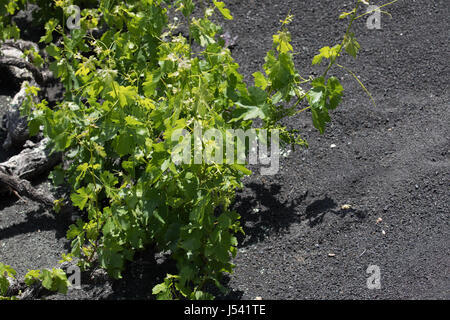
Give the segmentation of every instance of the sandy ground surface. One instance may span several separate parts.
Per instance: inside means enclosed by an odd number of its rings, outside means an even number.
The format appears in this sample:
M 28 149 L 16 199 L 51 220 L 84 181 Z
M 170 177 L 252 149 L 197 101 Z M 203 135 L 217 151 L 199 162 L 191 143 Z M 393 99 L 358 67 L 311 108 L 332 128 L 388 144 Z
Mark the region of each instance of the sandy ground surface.
M 309 149 L 297 149 L 281 160 L 281 171 L 273 176 L 259 176 L 258 171 L 245 181 L 246 188 L 239 192 L 235 206 L 241 215 L 246 235 L 241 237 L 234 274 L 224 277 L 231 294 L 219 299 L 253 299 L 258 296 L 264 299 L 450 299 L 450 250 L 449 207 L 450 199 L 449 82 L 448 53 L 449 7 L 447 1 L 410 0 L 397 2 L 389 10 L 393 17 L 382 16 L 382 30 L 367 30 L 364 18 L 355 25 L 357 38 L 362 48 L 357 60 L 345 59 L 341 62 L 359 75 L 377 103 L 375 108 L 353 77 L 340 71 L 334 73 L 341 79 L 346 92 L 342 105 L 332 113 L 333 121 L 324 135 L 319 135 L 312 125 L 309 114 L 305 113 L 285 122 L 290 128 L 298 128 L 310 145 Z M 304 76 L 320 72 L 321 68 L 312 68 L 310 61 L 323 45 L 335 45 L 347 25 L 337 19 L 340 12 L 350 8 L 351 1 L 235 1 L 226 1 L 235 19 L 224 26 L 233 35 L 239 35 L 233 54 L 247 80 L 264 62 L 264 55 L 271 45 L 271 38 L 290 9 L 296 18 L 290 27 L 294 48 L 301 53 L 296 56 L 296 62 Z M 13 266 L 22 276 L 30 269 L 56 266 L 61 253 L 68 248 L 65 231 L 69 222 L 40 211 L 36 205 L 11 196 L 0 200 L 0 261 Z M 173 267 L 170 262 L 148 250 L 139 255 L 134 263 L 130 264 L 123 280 L 114 282 L 96 274 L 83 274 L 82 290 L 71 290 L 67 296 L 51 295 L 45 299 L 151 299 L 151 289 Z M 368 290 L 366 283 L 369 274 L 365 272 L 370 265 L 379 266 L 381 276 L 381 290 Z M 45 179 L 36 183 L 39 188 L 51 190 Z M 0 97 L 0 113 L 5 100 Z M 352 207 L 348 210 L 341 209 L 346 204 Z

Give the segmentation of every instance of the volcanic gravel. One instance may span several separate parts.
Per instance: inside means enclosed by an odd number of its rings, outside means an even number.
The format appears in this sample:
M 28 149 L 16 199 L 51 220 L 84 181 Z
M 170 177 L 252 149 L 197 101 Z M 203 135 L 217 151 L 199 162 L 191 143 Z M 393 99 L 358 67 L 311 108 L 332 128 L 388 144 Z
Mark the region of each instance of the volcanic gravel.
M 343 103 L 331 114 L 332 120 L 323 136 L 313 127 L 310 113 L 306 112 L 285 121 L 286 127 L 298 129 L 310 148 L 298 148 L 280 160 L 280 171 L 274 176 L 260 176 L 258 167 L 245 181 L 245 188 L 238 192 L 234 207 L 240 213 L 246 236 L 240 236 L 235 272 L 223 279 L 230 293 L 217 299 L 252 299 L 256 298 L 282 300 L 319 299 L 450 299 L 450 246 L 449 223 L 450 183 L 449 132 L 450 122 L 449 99 L 449 3 L 444 0 L 401 0 L 386 9 L 392 16 L 381 15 L 381 29 L 367 29 L 365 17 L 355 22 L 355 34 L 362 47 L 356 60 L 350 57 L 341 60 L 341 64 L 353 71 L 369 90 L 376 102 L 376 107 L 350 73 L 340 69 L 333 71 L 345 88 Z M 271 48 L 272 38 L 289 12 L 295 19 L 289 27 L 297 54 L 295 60 L 302 76 L 319 75 L 323 67 L 311 67 L 311 60 L 321 47 L 338 43 L 346 29 L 346 21 L 338 19 L 340 12 L 351 10 L 353 1 L 316 0 L 294 1 L 234 1 L 225 1 L 235 20 L 223 22 L 224 29 L 238 38 L 232 52 L 248 82 L 252 82 L 251 73 L 262 70 L 265 53 Z M 29 269 L 56 267 L 62 252 L 70 247 L 64 235 L 70 220 L 41 211 L 32 201 L 25 202 L 12 195 L 0 201 L 0 261 L 14 267 L 22 277 Z M 100 271 L 83 273 L 81 290 L 71 289 L 67 295 L 49 294 L 36 298 L 55 299 L 152 299 L 152 289 L 174 266 L 165 256 L 150 249 L 137 255 L 136 262 L 130 263 L 122 281 L 111 281 Z M 379 266 L 381 289 L 368 289 L 368 266 Z M 49 184 L 44 177 L 35 184 L 43 190 L 51 190 Z

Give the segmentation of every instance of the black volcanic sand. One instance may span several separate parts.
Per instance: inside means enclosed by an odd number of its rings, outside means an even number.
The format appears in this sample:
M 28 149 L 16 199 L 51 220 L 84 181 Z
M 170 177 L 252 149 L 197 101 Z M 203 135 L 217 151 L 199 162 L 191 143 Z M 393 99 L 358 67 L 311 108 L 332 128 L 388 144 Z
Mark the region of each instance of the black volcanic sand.
M 365 18 L 355 22 L 355 32 L 362 49 L 356 61 L 346 57 L 340 61 L 358 75 L 376 100 L 376 107 L 350 74 L 336 69 L 332 72 L 340 78 L 345 89 L 344 101 L 332 114 L 332 122 L 323 136 L 313 128 L 310 114 L 306 112 L 286 121 L 287 127 L 298 129 L 311 146 L 307 149 L 297 149 L 281 160 L 279 173 L 273 176 L 260 176 L 258 167 L 245 181 L 246 188 L 238 193 L 235 207 L 241 215 L 246 235 L 240 237 L 235 273 L 223 279 L 231 293 L 218 299 L 355 299 L 449 299 L 450 244 L 449 214 L 450 192 L 449 129 L 450 119 L 448 85 L 449 78 L 448 53 L 449 7 L 447 1 L 410 0 L 398 2 L 387 9 L 393 16 L 382 15 L 382 30 L 368 30 Z M 282 19 L 290 12 L 296 17 L 290 26 L 298 69 L 304 75 L 319 74 L 324 67 L 311 67 L 312 58 L 322 46 L 336 44 L 346 29 L 346 22 L 337 19 L 340 12 L 351 9 L 352 1 L 243 1 L 226 1 L 235 19 L 224 23 L 225 29 L 238 38 L 233 54 L 247 80 L 252 81 L 251 73 L 261 69 L 267 51 Z M 55 218 L 31 202 L 25 202 L 12 196 L 0 201 L 0 261 L 11 265 L 23 276 L 28 269 L 56 267 L 60 254 L 70 247 L 64 233 L 69 223 L 64 217 Z M 48 299 L 152 299 L 151 290 L 174 267 L 165 257 L 156 255 L 150 249 L 138 255 L 120 281 L 110 281 L 97 272 L 82 274 L 82 290 L 70 290 L 68 295 L 53 294 L 37 297 Z M 369 290 L 365 282 L 370 275 L 365 272 L 370 264 L 379 266 L 381 273 L 381 290 Z M 49 191 L 49 183 L 44 179 L 36 182 L 37 187 Z

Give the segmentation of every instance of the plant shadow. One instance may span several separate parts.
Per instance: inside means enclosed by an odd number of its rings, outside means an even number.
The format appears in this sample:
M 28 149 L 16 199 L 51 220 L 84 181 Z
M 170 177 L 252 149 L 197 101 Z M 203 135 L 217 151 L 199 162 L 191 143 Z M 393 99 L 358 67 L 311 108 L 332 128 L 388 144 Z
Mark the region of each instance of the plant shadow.
M 282 202 L 278 196 L 282 187 L 278 184 L 265 185 L 253 182 L 247 185 L 244 190 L 238 193 L 233 207 L 241 216 L 241 222 L 245 235 L 237 234 L 239 247 L 246 247 L 261 241 L 271 234 L 282 232 L 287 230 L 292 223 L 295 223 L 300 221 L 298 206 L 307 198 L 307 191 L 293 200 Z
M 338 204 L 331 198 L 327 194 L 324 197 L 313 201 L 306 207 L 305 212 L 303 216 L 306 221 L 307 219 L 309 227 L 314 227 L 322 223 L 323 223 L 325 215 L 328 213 L 332 213 L 344 219 L 347 215 L 355 216 L 358 220 L 362 220 L 366 217 L 366 213 L 362 211 L 351 208 L 352 207 L 346 208 L 338 207 Z
M 156 299 L 156 296 L 152 294 L 152 290 L 155 285 L 163 282 L 167 274 L 177 274 L 177 270 L 175 262 L 167 255 L 160 253 L 152 246 L 142 251 L 136 252 L 132 262 L 127 262 L 126 268 L 122 273 L 122 279 L 113 281 L 111 294 L 106 297 L 107 300 L 120 300 L 124 299 L 129 300 L 152 300 Z
M 23 214 L 27 216 L 20 222 L 13 223 L 6 227 L 0 229 L 0 240 L 11 238 L 19 235 L 35 233 L 39 231 L 54 231 L 56 239 L 66 238 L 66 233 L 70 224 L 65 216 L 59 215 L 53 215 L 51 214 L 40 206 L 36 207 L 34 203 L 30 205 L 27 202 L 32 200 L 27 200 L 26 206 L 33 206 L 33 208 L 28 208 L 22 213 L 15 212 L 18 214 Z M 16 196 L 13 195 L 7 200 L 0 202 L 0 212 L 6 208 L 13 206 L 17 200 Z M 69 243 L 65 243 L 65 247 L 69 247 Z

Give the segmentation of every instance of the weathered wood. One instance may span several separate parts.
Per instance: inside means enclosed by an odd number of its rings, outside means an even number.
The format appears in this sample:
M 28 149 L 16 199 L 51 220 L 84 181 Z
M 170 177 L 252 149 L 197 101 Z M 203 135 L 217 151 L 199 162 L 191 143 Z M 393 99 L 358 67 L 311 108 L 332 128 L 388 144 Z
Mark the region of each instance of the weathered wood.
M 44 194 L 35 189 L 28 180 L 21 179 L 16 176 L 10 175 L 0 172 L 0 185 L 7 186 L 13 190 L 19 193 L 19 195 L 24 196 L 45 206 L 46 208 L 51 209 L 53 208 L 55 199 L 50 195 Z
M 32 42 L 20 40 L 15 41 L 11 40 L 7 40 L 0 45 L 0 65 L 9 67 L 11 73 L 14 78 L 15 82 L 20 83 L 26 80 L 34 80 L 40 86 L 45 86 L 50 81 L 54 80 L 53 74 L 49 70 L 37 68 L 27 58 L 23 58 L 24 51 L 33 48 L 37 51 L 39 51 L 38 46 Z
M 47 139 L 43 139 L 37 145 L 30 141 L 25 144 L 25 149 L 20 153 L 12 157 L 6 161 L 0 164 L 0 194 L 11 190 L 17 192 L 19 196 L 26 197 L 43 205 L 48 209 L 53 208 L 53 203 L 55 199 L 50 195 L 44 194 L 35 189 L 28 180 L 36 178 L 48 172 L 57 164 L 61 161 L 61 153 L 56 153 L 50 154 L 46 147 Z
M 19 59 L 14 57 L 10 57 L 4 56 L 0 58 L 0 65 L 14 66 L 15 67 L 22 69 L 26 69 L 31 72 L 35 80 L 39 85 L 44 86 L 46 82 L 51 78 L 50 74 L 40 70 L 32 64 L 28 62 L 23 59 Z
M 24 81 L 29 81 L 33 80 L 33 76 L 31 72 L 25 68 L 21 68 L 20 66 L 13 65 L 12 60 L 11 63 L 0 64 L 2 68 L 2 72 L 6 71 L 2 76 L 3 81 L 7 80 L 9 84 L 20 85 Z M 0 58 L 5 59 L 12 58 L 22 60 L 26 62 L 23 58 L 23 51 L 19 49 L 20 45 L 18 43 L 14 45 L 10 44 L 7 45 L 3 43 L 0 47 Z
M 26 117 L 21 116 L 20 109 L 22 104 L 26 98 L 26 83 L 24 82 L 20 90 L 14 97 L 10 104 L 9 103 L 8 109 L 5 115 L 5 128 L 7 132 L 7 137 L 3 144 L 3 148 L 6 150 L 10 149 L 13 146 L 20 147 L 29 139 L 29 135 L 27 119 Z
M 3 46 L 8 46 L 16 48 L 23 52 L 24 51 L 29 50 L 33 48 L 34 50 L 38 52 L 39 50 L 39 48 L 37 44 L 31 41 L 28 41 L 20 39 L 15 40 L 13 39 L 7 39 L 3 41 Z
M 51 154 L 47 147 L 48 139 L 44 139 L 37 143 L 29 141 L 24 145 L 25 149 L 17 155 L 13 156 L 4 162 L 0 163 L 0 193 L 11 192 L 17 193 L 19 197 L 24 197 L 42 204 L 47 210 L 52 210 L 54 206 L 54 202 L 55 198 L 49 193 L 43 193 L 34 188 L 29 181 L 39 177 L 51 171 L 62 159 L 62 155 L 60 152 Z M 74 208 L 70 204 L 65 204 L 61 209 L 62 212 L 73 212 Z
M 11 175 L 16 176 L 21 179 L 31 180 L 40 176 L 45 173 L 49 172 L 56 165 L 61 161 L 61 153 L 56 153 L 50 154 L 50 151 L 46 147 L 48 139 L 44 139 L 35 144 L 29 140 L 24 146 L 25 148 L 17 155 L 13 156 L 6 161 L 0 164 L 0 172 Z
M 27 119 L 21 115 L 20 109 L 26 97 L 26 86 L 28 80 L 33 85 L 42 87 L 48 83 L 53 77 L 50 71 L 39 69 L 26 59 L 23 58 L 23 52 L 32 48 L 38 51 L 38 47 L 34 42 L 24 41 L 5 40 L 0 46 L 0 65 L 7 66 L 11 72 L 12 80 L 22 83 L 20 91 L 16 94 L 11 102 L 5 115 L 5 128 L 7 135 L 2 147 L 7 150 L 14 146 L 16 148 L 24 147 L 23 151 L 0 164 L 0 193 L 11 191 L 15 193 L 20 197 L 26 197 L 42 204 L 47 208 L 53 208 L 53 199 L 52 195 L 44 194 L 35 189 L 28 180 L 31 180 L 49 172 L 55 165 L 61 161 L 61 153 L 50 154 L 46 147 L 47 140 L 45 139 L 36 144 L 28 140 L 29 134 Z

